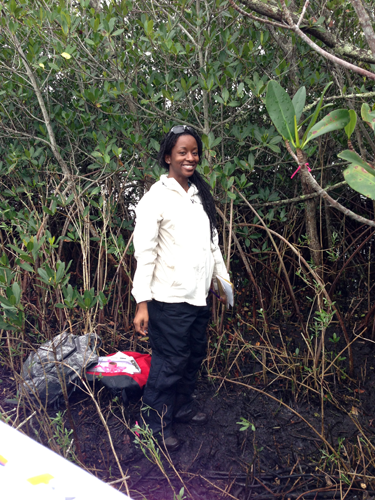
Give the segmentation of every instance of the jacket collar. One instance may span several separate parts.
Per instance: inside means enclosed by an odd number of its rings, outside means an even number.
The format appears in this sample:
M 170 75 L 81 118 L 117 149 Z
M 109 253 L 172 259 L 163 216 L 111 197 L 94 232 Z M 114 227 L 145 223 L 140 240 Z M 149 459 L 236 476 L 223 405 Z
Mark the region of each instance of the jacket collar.
M 196 186 L 192 183 L 189 188 L 187 193 L 181 186 L 177 181 L 177 180 L 173 178 L 168 178 L 166 174 L 162 175 L 161 174 L 160 180 L 164 186 L 165 186 L 169 189 L 179 192 L 181 194 L 191 197 L 197 194 L 198 194 L 198 190 Z

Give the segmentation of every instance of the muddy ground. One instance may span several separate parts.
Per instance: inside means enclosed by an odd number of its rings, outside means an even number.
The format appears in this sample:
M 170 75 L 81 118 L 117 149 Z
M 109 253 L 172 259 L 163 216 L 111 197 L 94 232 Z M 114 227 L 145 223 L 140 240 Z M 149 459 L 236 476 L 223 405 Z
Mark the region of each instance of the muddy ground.
M 375 373 L 374 344 L 359 339 L 354 345 L 355 375 L 342 380 L 338 377 L 331 384 L 335 402 L 327 400 L 322 408 L 320 398 L 311 391 L 297 389 L 282 378 L 253 376 L 262 372 L 261 365 L 249 354 L 241 358 L 240 369 L 228 375 L 237 383 L 224 382 L 203 370 L 196 391 L 196 407 L 210 415 L 208 423 L 200 427 L 184 424 L 175 424 L 175 433 L 183 442 L 181 449 L 170 454 L 170 462 L 163 456 L 161 460 L 164 471 L 134 443 L 135 436 L 122 422 L 124 413 L 130 428 L 140 419 L 140 402 L 133 403 L 122 412 L 121 406 L 108 392 L 102 391 L 98 396 L 123 470 L 129 476 L 128 485 L 132 499 L 163 500 L 174 499 L 173 487 L 177 495 L 184 484 L 186 498 L 208 500 L 220 498 L 234 498 L 239 500 L 284 498 L 289 499 L 342 498 L 347 493 L 346 499 L 370 499 L 375 493 L 374 469 L 371 464 L 371 443 L 375 443 L 374 399 Z M 93 403 L 87 395 L 77 390 L 71 398 L 70 404 L 80 443 L 85 467 L 106 482 L 116 481 L 120 476 L 107 436 Z M 0 369 L 0 411 L 9 413 L 14 407 L 16 388 L 12 375 L 3 365 Z M 343 471 L 340 461 L 318 435 L 322 432 L 322 409 L 324 413 L 324 431 L 326 440 L 336 450 L 340 449 L 340 457 L 348 470 Z M 31 434 L 40 427 L 34 417 L 23 429 Z M 297 343 L 298 329 L 290 328 L 286 336 Z M 251 424 L 247 430 L 241 430 L 242 417 Z M 57 411 L 50 409 L 49 414 L 54 417 Z M 362 445 L 363 457 L 358 451 Z M 121 348 L 126 349 L 126 340 Z M 69 428 L 67 419 L 64 424 Z

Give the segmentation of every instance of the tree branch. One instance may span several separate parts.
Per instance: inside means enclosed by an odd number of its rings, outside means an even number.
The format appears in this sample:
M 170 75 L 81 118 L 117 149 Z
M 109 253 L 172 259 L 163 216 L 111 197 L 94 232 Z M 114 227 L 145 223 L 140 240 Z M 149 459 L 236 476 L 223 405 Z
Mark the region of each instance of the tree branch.
M 368 98 L 375 97 L 375 91 L 371 91 L 373 92 L 369 92 L 358 94 L 351 94 L 334 96 L 328 97 L 323 99 L 323 102 L 326 102 L 338 99 L 360 98 Z M 319 98 L 311 104 L 306 106 L 303 110 L 303 112 L 306 112 L 313 108 L 320 100 Z
M 306 0 L 306 1 L 303 7 L 300 18 L 299 19 L 297 25 L 297 27 L 300 27 L 302 21 L 306 12 L 307 8 L 309 4 L 309 0 Z
M 305 177 L 309 185 L 328 202 L 328 204 L 345 214 L 347 216 L 353 219 L 362 224 L 368 225 L 375 228 L 375 222 L 356 214 L 339 203 L 329 196 L 327 192 L 319 186 L 319 185 L 311 174 L 312 173 L 306 172 L 309 174 Z M 302 168 L 306 168 L 304 165 Z
M 327 192 L 322 188 L 320 186 L 310 172 L 308 172 L 306 165 L 301 165 L 301 171 L 304 171 L 305 175 L 305 180 L 314 191 L 320 195 L 326 200 L 328 204 L 340 211 L 349 217 L 363 224 L 375 227 L 375 222 L 358 215 L 346 208 L 329 196 Z M 288 141 L 285 141 L 285 144 L 288 151 L 298 164 L 298 159 L 296 155 L 293 151 Z
M 68 177 L 70 177 L 70 172 L 68 167 L 66 163 L 61 156 L 56 141 L 53 129 L 52 128 L 49 115 L 46 108 L 40 89 L 38 85 L 34 74 L 30 67 L 26 57 L 20 44 L 15 34 L 10 33 L 10 35 L 17 51 L 20 56 L 37 98 L 43 117 L 45 126 L 46 126 L 50 142 L 50 146 L 52 151 L 64 174 Z
M 315 28 L 310 21 L 307 26 L 302 26 L 303 32 L 308 34 L 319 40 L 340 56 L 344 56 L 357 61 L 361 61 L 374 64 L 375 62 L 375 57 L 370 50 L 361 49 L 349 42 L 339 40 L 334 33 L 324 30 L 323 32 L 320 27 Z M 269 24 L 268 20 L 272 19 L 280 24 L 280 27 L 288 29 L 287 25 L 283 24 L 283 13 L 277 4 L 271 0 L 264 1 L 260 0 L 239 0 L 242 4 L 252 11 L 260 15 L 264 16 L 269 19 L 256 18 L 257 21 Z M 293 23 L 297 24 L 299 19 L 299 14 L 292 12 Z M 234 0 L 230 0 L 231 5 L 238 10 L 237 6 L 234 4 Z
M 289 25 L 292 30 L 303 40 L 312 48 L 321 55 L 327 59 L 344 67 L 373 80 L 375 80 L 375 74 L 364 69 L 358 66 L 352 64 L 336 56 L 331 54 L 323 49 L 310 39 L 301 29 L 297 27 L 293 20 L 290 12 L 286 6 L 285 0 L 280 0 L 283 7 L 283 11 Z
M 267 19 L 260 18 L 252 14 L 245 11 L 238 6 L 234 3 L 234 0 L 229 0 L 230 3 L 233 7 L 236 10 L 241 14 L 254 20 L 262 23 L 285 29 L 289 29 L 290 28 L 286 25 L 278 22 L 274 22 Z
M 284 205 L 296 202 L 302 202 L 309 199 L 321 196 L 320 193 L 315 192 L 308 195 L 302 195 L 298 197 L 293 198 L 284 200 L 280 200 L 272 202 L 260 203 L 255 203 L 251 205 L 256 208 L 261 208 L 271 206 L 284 206 Z M 333 190 L 337 188 L 342 187 L 347 185 L 346 180 L 331 186 L 326 187 L 324 190 L 326 192 Z

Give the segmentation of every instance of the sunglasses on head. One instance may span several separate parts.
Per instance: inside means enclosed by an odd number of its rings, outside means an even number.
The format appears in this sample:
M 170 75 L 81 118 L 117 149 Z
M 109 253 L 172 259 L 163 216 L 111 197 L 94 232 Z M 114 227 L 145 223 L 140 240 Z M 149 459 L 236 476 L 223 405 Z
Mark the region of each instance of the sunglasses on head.
M 178 125 L 171 128 L 170 132 L 174 134 L 180 134 L 186 131 L 186 130 L 193 131 L 192 127 L 185 125 Z

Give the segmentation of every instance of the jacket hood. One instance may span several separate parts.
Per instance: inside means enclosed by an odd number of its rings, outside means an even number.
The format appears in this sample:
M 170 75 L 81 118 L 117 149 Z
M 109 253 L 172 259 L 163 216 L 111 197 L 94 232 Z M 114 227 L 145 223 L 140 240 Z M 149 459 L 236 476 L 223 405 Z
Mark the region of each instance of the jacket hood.
M 171 190 L 179 192 L 181 194 L 192 196 L 197 195 L 199 191 L 195 184 L 191 183 L 191 184 L 187 193 L 178 182 L 177 180 L 173 178 L 169 178 L 166 174 L 162 174 L 160 178 L 160 182 L 166 187 Z

